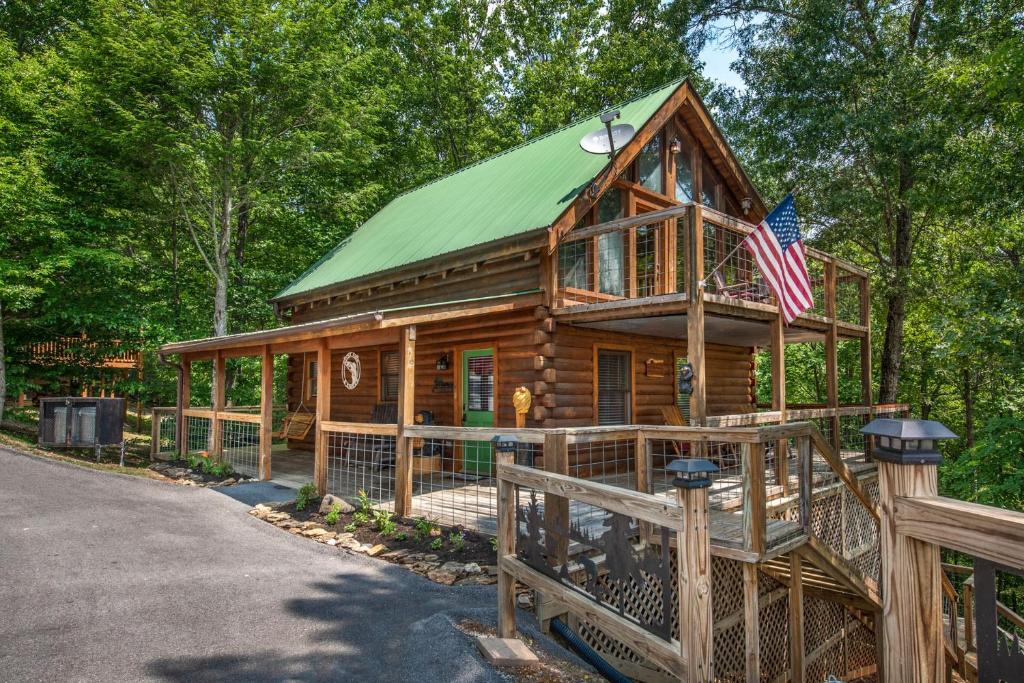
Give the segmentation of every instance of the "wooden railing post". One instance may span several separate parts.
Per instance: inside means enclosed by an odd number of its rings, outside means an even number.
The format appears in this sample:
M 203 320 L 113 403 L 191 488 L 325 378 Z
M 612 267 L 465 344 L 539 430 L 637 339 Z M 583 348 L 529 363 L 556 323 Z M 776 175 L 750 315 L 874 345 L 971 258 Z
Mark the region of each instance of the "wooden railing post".
M 764 447 L 764 443 L 742 443 L 740 447 L 740 451 L 743 480 L 742 484 L 743 502 L 743 537 L 745 550 L 762 556 L 766 549 L 766 493 Z
M 160 415 L 155 408 L 151 412 L 151 459 L 155 459 L 160 450 Z
M 898 497 L 937 496 L 937 464 L 905 464 L 880 460 L 878 464 L 879 481 L 881 580 L 883 607 L 882 649 L 884 654 L 882 665 L 887 680 L 905 683 L 923 683 L 940 680 L 945 671 L 944 659 L 940 547 L 896 532 L 895 508 Z
M 836 297 L 836 267 L 834 262 L 830 261 L 825 264 L 825 314 L 829 321 L 825 336 L 825 361 L 827 404 L 830 411 L 830 440 L 836 452 L 840 453 L 840 422 L 838 412 L 839 403 L 838 388 L 838 364 L 837 355 L 838 337 Z
M 222 351 L 217 351 L 213 359 L 212 409 L 213 413 L 210 435 L 209 455 L 213 458 L 218 460 L 222 457 L 223 435 L 223 425 L 220 414 L 224 411 L 225 405 L 226 375 L 225 360 Z
M 704 310 L 704 302 L 702 282 L 704 276 L 703 259 L 703 219 L 700 205 L 695 205 L 689 213 L 687 267 L 687 295 L 688 299 L 687 318 L 687 360 L 693 370 L 692 391 L 690 398 L 690 410 L 691 424 L 702 426 L 706 424 L 706 390 Z
M 191 371 L 192 367 L 191 360 L 188 356 L 182 355 L 181 360 L 181 371 L 178 388 L 178 399 L 176 407 L 176 449 L 180 457 L 184 457 L 188 450 L 188 419 L 184 414 L 184 410 L 190 407 L 191 397 Z
M 269 480 L 271 476 L 271 458 L 273 419 L 273 395 L 274 361 L 269 345 L 263 345 L 261 361 L 261 395 L 260 411 L 261 416 L 259 438 L 258 478 L 263 481 Z
M 316 412 L 317 410 L 314 445 L 314 483 L 319 494 L 323 495 L 327 493 L 327 435 L 323 428 L 323 423 L 330 420 L 331 406 L 331 352 L 327 338 L 321 338 L 317 353 Z
M 760 663 L 760 642 L 759 615 L 760 609 L 758 577 L 758 569 L 756 564 L 742 562 L 744 603 L 745 643 L 745 664 L 746 682 L 751 683 L 757 683 L 761 682 Z
M 795 551 L 790 553 L 790 578 L 788 611 L 789 631 L 790 670 L 790 680 L 794 683 L 803 683 L 805 672 L 804 649 L 805 643 L 804 634 L 802 560 L 799 554 Z
M 544 493 L 544 516 L 546 532 L 554 542 L 549 547 L 551 563 L 556 566 L 563 564 L 567 559 L 569 539 L 567 535 L 569 527 L 569 499 L 550 493 Z M 553 431 L 545 434 L 544 449 L 544 469 L 548 472 L 565 475 L 569 474 L 568 440 L 565 431 Z
M 686 665 L 685 680 L 691 683 L 705 683 L 713 678 L 711 665 L 712 661 L 713 623 L 711 596 L 711 572 L 708 497 L 709 479 L 702 480 L 701 484 L 677 479 L 674 483 L 677 488 L 677 501 L 682 513 L 682 528 L 677 535 L 678 559 L 678 590 L 680 625 L 680 654 Z
M 785 376 L 785 343 L 783 314 L 779 304 L 779 312 L 770 325 L 771 342 L 770 346 L 771 366 L 772 410 L 779 412 L 779 421 L 782 425 L 787 419 Z M 789 494 L 788 453 L 788 440 L 780 439 L 775 442 L 775 462 L 776 480 L 782 486 L 784 494 Z
M 396 441 L 395 500 L 395 511 L 398 516 L 409 517 L 412 513 L 413 470 L 411 440 L 405 433 L 405 427 L 414 424 L 414 417 L 416 342 L 416 325 L 403 328 L 400 339 L 399 354 L 402 364 L 399 379 L 399 388 L 397 412 L 398 433 Z
M 497 481 L 497 552 L 499 569 L 497 590 L 498 598 L 498 637 L 506 639 L 514 638 L 516 634 L 515 597 L 515 577 L 503 567 L 502 558 L 515 554 L 516 507 L 514 484 L 502 478 L 499 470 Z M 498 467 L 514 463 L 514 455 L 510 452 L 499 450 L 494 454 Z

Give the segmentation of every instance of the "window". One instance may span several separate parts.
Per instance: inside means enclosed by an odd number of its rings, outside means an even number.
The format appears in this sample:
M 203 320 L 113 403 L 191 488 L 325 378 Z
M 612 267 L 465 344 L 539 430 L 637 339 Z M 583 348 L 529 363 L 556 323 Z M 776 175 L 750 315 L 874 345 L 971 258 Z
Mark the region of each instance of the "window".
M 582 290 L 589 289 L 590 273 L 590 247 L 591 241 L 586 239 L 560 243 L 558 252 L 560 285 L 563 289 L 570 288 Z
M 306 389 L 305 399 L 311 399 L 317 397 L 318 361 L 310 359 L 306 361 L 306 381 L 305 383 Z
M 653 137 L 641 151 L 637 159 L 637 172 L 638 182 L 645 187 L 657 193 L 664 193 L 662 168 L 661 135 Z
M 675 177 L 675 198 L 680 201 L 685 202 L 693 201 L 693 171 L 692 164 L 693 156 L 691 147 L 684 139 L 680 138 L 680 151 L 674 155 Z
M 657 268 L 657 226 L 650 225 L 636 228 L 636 243 L 635 266 L 638 297 L 646 297 L 656 294 Z
M 381 402 L 397 402 L 398 400 L 400 377 L 400 364 L 398 351 L 383 351 L 380 355 L 380 398 Z
M 625 253 L 623 232 L 613 232 L 600 235 L 596 238 L 598 253 L 598 292 L 616 296 L 625 296 Z M 611 188 L 602 196 L 597 206 L 597 224 L 604 223 L 622 217 L 624 213 L 622 203 L 622 193 L 616 188 Z
M 721 179 L 708 157 L 704 154 L 702 169 L 702 202 L 704 206 L 715 209 L 719 208 L 717 199 L 718 195 L 718 189 L 721 184 Z
M 484 355 L 467 358 L 467 386 L 466 409 L 470 411 L 485 411 L 489 412 L 494 410 L 494 355 Z
M 597 421 L 599 425 L 614 425 L 629 424 L 632 418 L 631 411 L 631 353 L 626 351 L 598 350 L 597 357 L 598 388 L 597 405 Z

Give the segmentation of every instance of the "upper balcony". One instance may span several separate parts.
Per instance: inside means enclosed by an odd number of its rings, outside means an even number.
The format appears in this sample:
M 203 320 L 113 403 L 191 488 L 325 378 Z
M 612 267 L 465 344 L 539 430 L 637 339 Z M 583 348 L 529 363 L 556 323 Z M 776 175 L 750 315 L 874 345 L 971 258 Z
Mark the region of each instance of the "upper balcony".
M 554 314 L 568 322 L 612 325 L 611 321 L 631 320 L 653 333 L 659 324 L 643 319 L 685 315 L 696 291 L 701 291 L 710 334 L 739 334 L 743 339 L 745 328 L 751 335 L 759 336 L 750 323 L 759 323 L 761 328 L 778 317 L 777 302 L 750 253 L 739 245 L 756 225 L 694 202 L 657 206 L 656 196 L 637 184 L 619 180 L 615 185 L 621 196 L 622 209 L 606 220 L 599 204 L 591 225 L 578 225 L 559 244 L 556 260 Z M 839 338 L 865 338 L 869 328 L 869 289 L 866 270 L 813 248 L 805 249 L 815 304 L 787 328 L 787 340 L 814 340 L 834 326 Z

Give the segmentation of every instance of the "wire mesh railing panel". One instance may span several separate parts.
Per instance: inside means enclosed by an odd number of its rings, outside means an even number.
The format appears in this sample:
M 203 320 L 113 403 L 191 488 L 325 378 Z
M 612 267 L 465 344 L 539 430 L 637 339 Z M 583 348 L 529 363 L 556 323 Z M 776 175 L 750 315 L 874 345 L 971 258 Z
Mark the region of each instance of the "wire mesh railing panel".
M 843 487 L 843 537 L 844 545 L 842 555 L 864 576 L 880 579 L 880 538 L 879 529 L 873 517 L 851 490 Z M 877 505 L 878 498 L 878 483 L 876 478 L 872 480 L 861 480 L 861 485 Z
M 341 431 L 329 431 L 324 433 L 326 453 L 326 491 L 355 504 L 362 494 L 374 505 L 386 509 L 393 509 L 395 485 L 395 436 Z
M 707 275 L 706 291 L 745 301 L 764 303 L 772 303 L 772 297 L 770 289 L 762 277 L 750 252 L 738 245 L 746 238 L 745 234 L 705 221 L 704 225 L 703 246 L 704 271 Z
M 629 255 L 629 230 L 618 230 L 586 238 L 566 241 L 558 246 L 558 263 L 559 293 L 566 305 L 597 303 L 630 297 L 631 288 L 628 277 L 638 277 L 638 296 L 648 296 L 654 294 L 653 287 L 657 252 L 645 253 L 643 260 L 635 263 L 632 269 L 626 268 Z M 644 279 L 649 270 L 652 279 Z M 656 243 L 649 246 L 656 250 Z M 648 292 L 647 284 L 652 286 Z
M 862 280 L 858 275 L 836 268 L 836 319 L 845 322 L 855 324 L 863 324 L 861 318 L 861 306 L 860 295 Z
M 674 496 L 675 487 L 671 484 L 676 475 L 668 470 L 667 466 L 676 459 L 704 458 L 709 460 L 718 467 L 717 471 L 710 474 L 711 484 L 709 491 L 709 508 L 714 510 L 733 511 L 741 511 L 743 504 L 743 485 L 744 473 L 741 444 L 728 442 L 712 442 L 700 443 L 676 440 L 660 440 L 652 439 L 648 441 L 651 454 L 651 484 L 653 493 Z
M 255 422 L 226 419 L 221 418 L 221 457 L 223 461 L 227 462 L 236 473 L 253 478 L 258 477 L 259 471 L 259 456 L 260 424 Z
M 152 418 L 157 424 L 155 432 L 157 439 L 153 449 L 154 454 L 161 456 L 170 456 L 176 453 L 177 447 L 177 418 L 176 411 L 172 409 L 169 411 L 153 411 Z
M 807 256 L 805 260 L 811 285 L 812 301 L 812 307 L 806 312 L 823 317 L 826 313 L 825 262 L 811 256 Z
M 839 441 L 840 451 L 844 454 L 864 454 L 866 450 L 866 436 L 859 431 L 872 420 L 866 410 L 864 414 L 839 414 Z
M 212 419 L 208 417 L 202 417 L 191 415 L 186 417 L 187 430 L 186 431 L 186 453 L 191 454 L 196 454 L 200 453 L 207 454 L 212 450 Z

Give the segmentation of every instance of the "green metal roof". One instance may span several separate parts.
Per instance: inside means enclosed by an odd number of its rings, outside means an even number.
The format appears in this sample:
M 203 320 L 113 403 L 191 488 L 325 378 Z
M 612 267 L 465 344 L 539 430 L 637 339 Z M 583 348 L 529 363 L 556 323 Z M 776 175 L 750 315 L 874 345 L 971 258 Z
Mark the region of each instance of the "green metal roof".
M 275 297 L 280 299 L 537 229 L 552 224 L 608 162 L 607 156 L 585 153 L 578 144 L 583 134 L 602 127 L 598 113 L 399 195 Z M 680 80 L 649 92 L 617 107 L 621 112 L 621 123 L 629 123 L 639 130 L 682 81 Z

